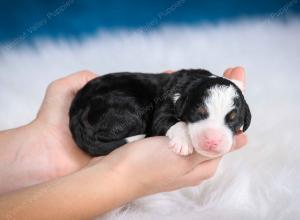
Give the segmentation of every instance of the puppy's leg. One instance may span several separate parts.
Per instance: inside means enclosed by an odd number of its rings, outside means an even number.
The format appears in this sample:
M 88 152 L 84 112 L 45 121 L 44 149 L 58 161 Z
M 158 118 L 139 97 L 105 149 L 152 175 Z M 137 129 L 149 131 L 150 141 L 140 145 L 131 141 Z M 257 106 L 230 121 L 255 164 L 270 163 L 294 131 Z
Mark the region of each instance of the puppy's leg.
M 191 142 L 186 124 L 184 122 L 180 122 L 175 116 L 173 108 L 169 107 L 173 105 L 174 100 L 170 99 L 163 104 L 158 105 L 153 115 L 153 123 L 151 129 L 150 136 L 156 136 L 165 135 L 171 139 L 170 143 L 170 147 L 178 154 L 183 155 L 187 155 L 193 153 L 193 146 Z
M 183 122 L 178 122 L 169 128 L 166 134 L 166 136 L 170 138 L 170 148 L 176 153 L 180 155 L 188 155 L 192 153 L 193 151 L 193 146 L 190 139 L 187 128 L 186 124 Z

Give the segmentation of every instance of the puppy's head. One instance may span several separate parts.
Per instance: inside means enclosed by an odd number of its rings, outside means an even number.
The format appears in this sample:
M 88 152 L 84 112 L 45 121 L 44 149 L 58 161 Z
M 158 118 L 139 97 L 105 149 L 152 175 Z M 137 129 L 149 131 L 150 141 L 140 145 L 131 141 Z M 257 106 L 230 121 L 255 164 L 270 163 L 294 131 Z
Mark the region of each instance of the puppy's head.
M 249 127 L 251 119 L 251 114 L 248 105 L 245 100 L 241 88 L 242 90 L 240 82 L 235 82 L 219 77 L 216 77 L 192 82 L 190 86 L 184 90 L 181 94 L 175 94 L 174 98 L 175 104 L 175 110 L 179 118 L 187 124 L 190 137 L 195 150 L 199 153 L 205 156 L 213 157 L 221 155 L 229 151 L 233 143 L 233 136 L 241 130 L 245 131 Z

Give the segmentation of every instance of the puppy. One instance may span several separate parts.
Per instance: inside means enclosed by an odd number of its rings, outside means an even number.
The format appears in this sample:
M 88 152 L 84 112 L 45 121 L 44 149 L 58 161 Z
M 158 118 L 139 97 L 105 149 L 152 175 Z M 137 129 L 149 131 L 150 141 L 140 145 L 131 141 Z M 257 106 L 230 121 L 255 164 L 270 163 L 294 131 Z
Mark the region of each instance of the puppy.
M 229 151 L 233 143 L 233 136 L 242 130 L 246 131 L 250 124 L 251 114 L 242 92 L 242 82 L 229 80 L 212 74 L 204 69 L 179 70 L 172 74 L 156 74 L 134 73 L 125 72 L 108 74 L 94 79 L 89 82 L 78 92 L 73 101 L 69 112 L 70 122 L 70 128 L 73 138 L 80 148 L 92 156 L 107 155 L 115 149 L 129 142 L 152 136 L 168 136 L 170 140 L 170 145 L 174 152 L 181 155 L 188 155 L 195 151 L 205 156 L 214 157 L 221 155 Z

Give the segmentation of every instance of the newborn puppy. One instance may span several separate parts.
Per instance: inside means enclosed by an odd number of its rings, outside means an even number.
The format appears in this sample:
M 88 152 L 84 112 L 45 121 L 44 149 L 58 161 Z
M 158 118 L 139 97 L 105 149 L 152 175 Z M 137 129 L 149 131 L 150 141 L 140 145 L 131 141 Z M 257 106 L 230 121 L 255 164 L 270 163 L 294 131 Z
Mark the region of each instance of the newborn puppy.
M 216 76 L 205 70 L 198 69 L 181 70 L 171 74 L 155 74 L 133 73 L 126 72 L 109 74 L 93 79 L 78 92 L 71 105 L 69 114 L 70 118 L 70 128 L 73 138 L 80 148 L 92 156 L 106 155 L 115 149 L 129 142 L 152 136 L 168 136 L 170 140 L 170 145 L 174 152 L 183 155 L 191 154 L 193 150 L 205 156 L 214 157 L 221 155 L 229 151 L 233 143 L 233 136 L 242 130 L 244 131 L 250 126 L 251 114 L 242 92 L 242 82 L 236 81 L 234 82 L 224 78 Z

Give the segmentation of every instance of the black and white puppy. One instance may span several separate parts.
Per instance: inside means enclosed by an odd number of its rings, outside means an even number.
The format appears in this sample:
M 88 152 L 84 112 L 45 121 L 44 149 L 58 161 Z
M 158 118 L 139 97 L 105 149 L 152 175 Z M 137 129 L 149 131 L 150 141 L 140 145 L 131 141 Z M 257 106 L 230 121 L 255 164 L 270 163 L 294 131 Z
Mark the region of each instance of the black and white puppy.
M 74 139 L 80 148 L 92 156 L 106 155 L 115 149 L 129 142 L 152 136 L 168 136 L 170 140 L 170 145 L 176 153 L 183 155 L 191 154 L 193 150 L 205 156 L 213 157 L 221 155 L 229 151 L 233 143 L 233 136 L 242 130 L 244 131 L 250 126 L 251 114 L 242 92 L 242 82 L 230 80 L 214 75 L 204 69 L 193 69 L 191 70 L 181 70 L 171 74 L 155 74 L 133 73 L 126 72 L 109 74 L 95 78 L 84 86 L 77 94 L 72 103 L 69 114 L 70 118 L 70 128 Z

